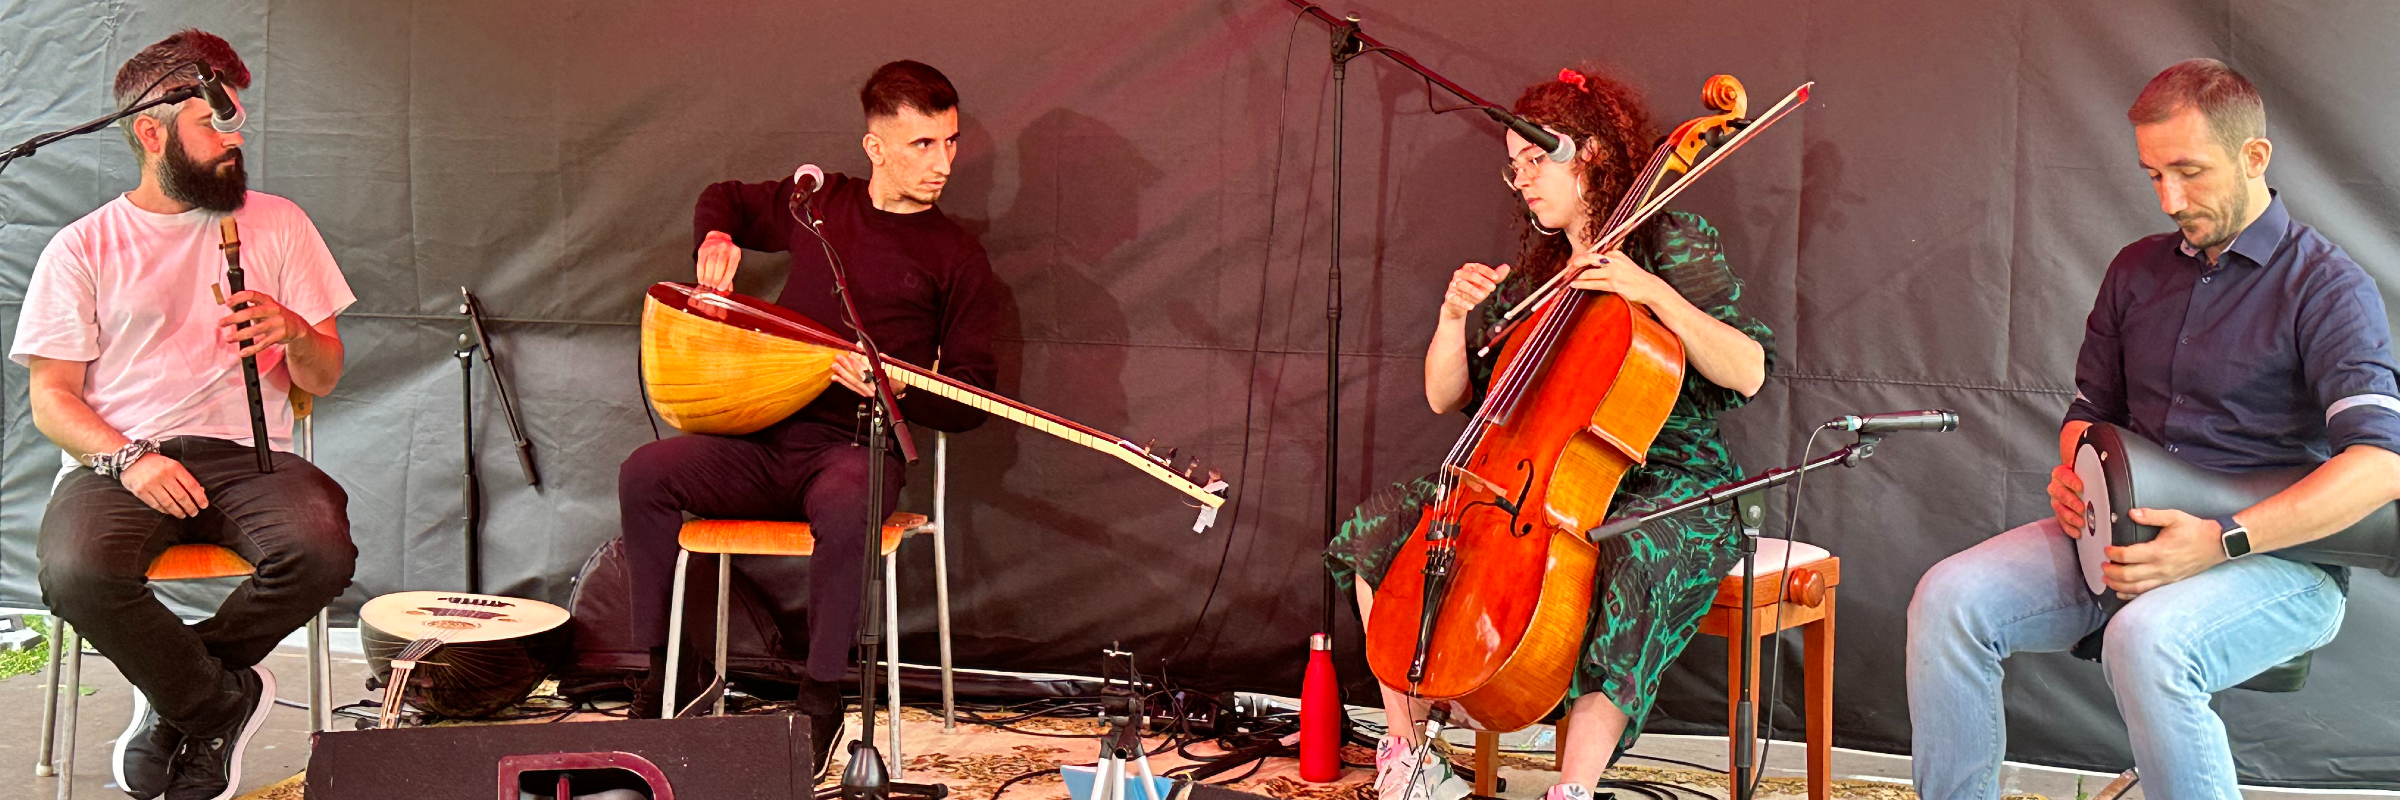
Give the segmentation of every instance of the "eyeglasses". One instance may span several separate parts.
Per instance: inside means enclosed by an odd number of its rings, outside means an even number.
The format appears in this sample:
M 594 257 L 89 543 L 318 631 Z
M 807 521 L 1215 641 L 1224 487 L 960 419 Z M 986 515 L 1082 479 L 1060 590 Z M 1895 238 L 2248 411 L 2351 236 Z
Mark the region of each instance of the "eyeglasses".
M 1504 164 L 1502 176 L 1505 184 L 1513 190 L 1522 183 L 1530 181 L 1536 176 L 1546 158 L 1546 154 L 1538 151 L 1532 151 L 1523 156 L 1512 158 Z

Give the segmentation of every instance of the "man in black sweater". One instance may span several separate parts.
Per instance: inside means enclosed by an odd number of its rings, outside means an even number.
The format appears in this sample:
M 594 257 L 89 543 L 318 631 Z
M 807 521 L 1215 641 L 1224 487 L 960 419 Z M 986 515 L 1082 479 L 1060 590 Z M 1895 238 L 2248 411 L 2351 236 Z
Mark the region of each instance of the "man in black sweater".
M 798 706 L 814 720 L 819 772 L 841 723 L 841 685 L 860 622 L 865 548 L 871 539 L 866 510 L 868 455 L 865 445 L 866 363 L 862 355 L 842 354 L 831 369 L 837 384 L 800 410 L 759 432 L 740 436 L 684 435 L 638 448 L 620 467 L 622 532 L 634 585 L 633 634 L 651 648 L 651 672 L 635 697 L 634 717 L 658 717 L 664 688 L 669 594 L 684 513 L 710 518 L 810 521 L 816 541 L 810 577 L 807 671 Z M 899 60 L 879 68 L 860 91 L 869 129 L 861 143 L 873 167 L 868 179 L 833 174 L 806 202 L 843 262 L 861 321 L 887 357 L 922 366 L 939 364 L 941 374 L 988 389 L 997 375 L 989 341 L 997 319 L 995 280 L 981 244 L 935 207 L 950 173 L 958 142 L 957 94 L 943 74 L 921 63 Z M 850 333 L 823 251 L 795 222 L 789 206 L 795 187 L 790 178 L 772 182 L 712 184 L 700 194 L 695 215 L 698 283 L 723 292 L 730 289 L 743 249 L 793 252 L 790 274 L 777 303 L 839 332 Z M 902 395 L 899 406 L 907 420 L 944 431 L 965 431 L 982 422 L 983 412 L 936 397 Z M 894 511 L 904 473 L 896 452 L 888 452 L 879 520 Z M 692 659 L 687 674 L 703 669 Z

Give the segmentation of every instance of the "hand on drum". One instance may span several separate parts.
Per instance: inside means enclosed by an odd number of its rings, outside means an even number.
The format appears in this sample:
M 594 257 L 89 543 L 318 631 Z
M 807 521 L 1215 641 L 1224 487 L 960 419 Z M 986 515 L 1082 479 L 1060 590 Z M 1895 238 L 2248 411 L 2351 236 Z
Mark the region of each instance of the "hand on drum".
M 1471 311 L 1491 294 L 1511 270 L 1509 264 L 1492 267 L 1477 263 L 1467 263 L 1456 270 L 1446 290 L 1440 312 L 1441 319 L 1448 321 L 1463 321 Z
M 2155 539 L 2140 544 L 2109 547 L 2106 552 L 2109 563 L 2103 566 L 2104 583 L 2124 599 L 2129 599 L 2156 588 L 2188 578 L 2225 561 L 2222 531 L 2216 522 L 2174 510 L 2136 508 L 2129 513 L 2135 522 L 2160 528 Z
M 2047 490 L 2052 510 L 2061 529 L 2071 538 L 2079 538 L 2085 527 L 2086 506 L 2081 496 L 2082 488 L 2080 477 L 2071 466 L 2063 465 L 2054 466 Z

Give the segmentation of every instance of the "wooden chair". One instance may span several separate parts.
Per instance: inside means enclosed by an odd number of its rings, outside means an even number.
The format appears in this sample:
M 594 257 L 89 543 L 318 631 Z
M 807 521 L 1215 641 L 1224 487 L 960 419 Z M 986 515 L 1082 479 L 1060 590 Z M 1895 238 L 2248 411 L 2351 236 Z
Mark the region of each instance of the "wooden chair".
M 1783 540 L 1761 538 L 1755 561 L 1760 583 L 1749 610 L 1755 615 L 1754 632 L 1761 637 L 1792 628 L 1802 628 L 1806 670 L 1807 768 L 1810 800 L 1826 800 L 1830 797 L 1831 711 L 1835 587 L 1839 584 L 1839 559 L 1817 546 L 1794 542 L 1786 578 Z M 1697 632 L 1730 639 L 1739 637 L 1743 593 L 1738 562 L 1721 582 L 1717 596 Z M 1474 793 L 1483 796 L 1498 796 L 1498 733 L 1477 731 L 1473 753 Z M 1728 710 L 1738 708 L 1741 650 L 1728 646 Z M 1556 752 L 1563 754 L 1569 724 L 1564 716 L 1557 723 L 1554 738 Z M 1756 689 L 1756 641 L 1752 641 L 1752 696 L 1766 702 Z M 1781 628 L 1777 627 L 1778 608 L 1776 586 L 1786 587 L 1785 601 L 1781 605 Z M 1748 741 L 1730 741 L 1729 756 L 1753 745 Z
M 722 683 L 727 674 L 731 562 L 732 555 L 811 556 L 814 546 L 812 527 L 806 522 L 734 520 L 693 520 L 685 522 L 679 534 L 680 548 L 671 593 L 666 689 L 661 706 L 662 718 L 672 718 L 677 713 L 676 678 L 680 672 L 688 562 L 693 553 L 718 555 L 715 624 L 715 678 Z M 945 730 L 953 730 L 955 718 L 945 544 L 947 434 L 938 434 L 935 455 L 934 517 L 899 511 L 884 519 L 878 549 L 884 560 L 884 631 L 888 708 L 894 709 L 886 750 L 895 781 L 900 778 L 903 756 L 897 710 L 900 704 L 896 549 L 904 539 L 921 534 L 930 535 L 935 552 L 937 634 Z M 726 704 L 720 694 L 713 712 L 723 714 Z
M 41 739 L 35 770 L 36 777 L 60 777 L 56 797 L 67 800 L 71 795 L 80 690 L 67 689 L 64 717 L 59 716 L 62 686 L 80 687 L 83 644 L 71 625 L 53 615 L 47 663 Z M 255 574 L 255 567 L 232 549 L 210 544 L 174 544 L 155 558 L 146 571 L 146 579 L 153 583 L 239 577 Z M 327 609 L 320 609 L 308 625 L 309 687 L 308 709 L 312 734 L 332 727 L 331 683 Z M 295 447 L 302 458 L 313 458 L 313 397 L 295 387 L 289 397 L 295 417 Z M 63 739 L 64 749 L 55 747 Z
M 1832 704 L 1836 597 L 1840 574 L 1840 560 L 1822 548 L 1803 542 L 1790 543 L 1788 567 L 1784 540 L 1760 537 L 1755 562 L 1757 587 L 1747 612 L 1753 615 L 1753 631 L 1761 638 L 1794 628 L 1802 629 L 1806 734 L 1806 770 L 1810 800 L 1827 800 L 1830 796 L 1832 732 Z M 1741 681 L 1747 681 L 1759 706 L 1776 701 L 1758 694 L 1758 642 L 1736 643 L 1745 611 L 1739 562 L 1722 581 L 1714 604 L 1703 620 L 1698 632 L 1728 639 L 1727 657 L 1730 758 L 1754 747 L 1752 741 L 1731 736 Z M 1741 675 L 1742 650 L 1748 647 L 1753 671 Z

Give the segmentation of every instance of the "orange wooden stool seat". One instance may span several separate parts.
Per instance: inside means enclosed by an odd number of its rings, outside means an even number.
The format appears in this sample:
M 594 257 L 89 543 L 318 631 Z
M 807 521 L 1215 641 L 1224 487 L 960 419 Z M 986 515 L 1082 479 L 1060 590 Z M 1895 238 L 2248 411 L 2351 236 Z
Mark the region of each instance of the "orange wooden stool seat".
M 1810 800 L 1827 800 L 1830 796 L 1835 603 L 1840 575 L 1840 558 L 1807 543 L 1793 543 L 1787 571 L 1782 540 L 1760 537 L 1755 563 L 1758 579 L 1749 611 L 1753 616 L 1753 632 L 1762 637 L 1793 628 L 1802 628 L 1808 792 Z M 1742 649 L 1729 642 L 1740 635 L 1743 606 L 1743 584 L 1738 563 L 1724 579 L 1711 609 L 1703 619 L 1698 632 L 1728 639 L 1727 657 L 1729 724 L 1733 719 L 1741 680 L 1748 679 L 1759 707 L 1775 701 L 1759 694 L 1756 666 L 1760 664 L 1757 640 L 1747 643 L 1754 668 L 1749 676 L 1740 675 Z M 1754 746 L 1752 741 L 1730 741 L 1728 756 Z M 1782 587 L 1783 602 L 1778 602 L 1778 587 Z
M 813 556 L 814 539 L 811 525 L 805 522 L 736 520 L 692 520 L 684 523 L 679 533 L 679 544 L 683 550 L 700 553 L 748 555 Z M 892 554 L 906 535 L 925 526 L 929 519 L 925 515 L 907 512 L 895 512 L 883 522 L 879 554 Z
M 158 556 L 148 567 L 146 573 L 148 580 L 155 582 L 206 579 L 243 576 L 255 573 L 256 567 L 229 548 L 208 544 L 184 544 L 172 546 Z

